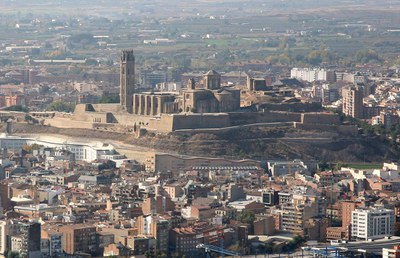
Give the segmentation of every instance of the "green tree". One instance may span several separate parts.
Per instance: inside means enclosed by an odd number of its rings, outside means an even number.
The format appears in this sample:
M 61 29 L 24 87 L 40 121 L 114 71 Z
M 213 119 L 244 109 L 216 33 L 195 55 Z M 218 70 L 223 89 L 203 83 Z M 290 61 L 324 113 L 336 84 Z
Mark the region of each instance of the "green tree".
M 269 254 L 273 253 L 274 248 L 274 244 L 270 243 L 266 243 L 265 246 L 265 252 Z
M 11 106 L 4 109 L 4 110 L 9 111 L 14 111 L 23 112 L 27 112 L 25 113 L 29 112 L 28 108 L 24 106 L 18 105 L 14 105 L 16 106 Z
M 120 96 L 117 94 L 103 94 L 100 99 L 99 102 L 100 103 L 119 103 L 120 101 Z
M 48 106 L 47 111 L 51 111 L 66 112 L 73 112 L 75 108 L 75 104 L 73 103 L 69 103 L 62 100 L 58 100 L 53 102 Z
M 74 48 L 72 47 L 79 46 L 80 48 L 84 48 L 88 46 L 94 45 L 96 44 L 96 40 L 91 33 L 80 33 L 78 34 L 72 35 L 68 40 L 67 44 L 68 46 Z
M 101 164 L 98 166 L 98 170 L 101 171 L 107 169 L 112 169 L 116 168 L 116 164 L 115 162 L 111 160 L 107 160 L 106 163 Z
M 5 256 L 5 257 L 10 258 L 19 258 L 20 256 L 18 252 L 8 251 L 6 255 Z
M 362 64 L 366 63 L 375 62 L 381 62 L 382 60 L 382 59 L 378 54 L 376 51 L 369 49 L 360 49 L 355 55 L 355 59 L 358 63 L 362 63 Z
M 35 119 L 31 118 L 33 117 L 31 116 L 27 114 L 26 114 L 24 118 L 25 121 L 27 122 L 31 122 Z
M 251 225 L 249 230 L 252 235 L 253 231 L 253 227 L 255 219 L 255 216 L 253 212 L 251 211 L 245 210 L 237 215 L 236 219 L 241 222 L 244 223 Z

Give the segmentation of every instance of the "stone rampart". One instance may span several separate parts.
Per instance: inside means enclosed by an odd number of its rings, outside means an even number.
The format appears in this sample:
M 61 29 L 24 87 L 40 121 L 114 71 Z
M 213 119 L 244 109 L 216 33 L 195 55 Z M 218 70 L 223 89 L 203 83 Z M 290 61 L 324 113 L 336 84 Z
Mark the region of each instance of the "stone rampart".
M 242 125 L 249 124 L 264 123 L 287 122 L 301 122 L 301 113 L 286 112 L 268 111 L 265 112 L 258 112 L 254 113 L 246 112 L 238 113 L 240 112 L 234 113 L 229 113 L 230 119 L 232 125 Z
M 178 114 L 172 115 L 173 119 L 173 128 L 172 126 L 173 131 L 181 129 L 185 129 L 208 128 L 218 128 L 227 127 L 231 126 L 230 117 L 227 113 L 212 113 L 208 114 L 192 114 L 188 115 L 184 114 Z
M 319 112 L 315 113 L 305 113 L 301 114 L 301 123 L 306 124 L 324 124 L 337 125 L 341 124 L 340 118 L 338 114 L 332 113 L 326 113 Z
M 264 103 L 257 105 L 258 110 L 273 111 L 277 111 L 296 112 L 319 112 L 323 110 L 322 106 L 320 102 L 307 102 L 305 103 L 301 102 L 298 102 L 294 103 Z

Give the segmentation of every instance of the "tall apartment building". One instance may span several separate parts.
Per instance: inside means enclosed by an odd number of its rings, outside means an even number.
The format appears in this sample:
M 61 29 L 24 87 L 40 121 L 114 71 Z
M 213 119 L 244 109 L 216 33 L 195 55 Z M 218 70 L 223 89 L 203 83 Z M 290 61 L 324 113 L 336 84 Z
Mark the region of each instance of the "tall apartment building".
M 4 255 L 6 251 L 7 249 L 8 251 L 8 247 L 7 240 L 8 230 L 7 221 L 0 221 L 0 255 Z
M 171 200 L 171 198 L 163 196 L 157 196 L 155 197 L 149 197 L 143 201 L 142 210 L 144 215 L 155 214 L 160 214 L 164 213 L 168 211 L 173 211 L 174 209 L 174 204 Z
M 0 256 L 4 255 L 7 250 L 11 250 L 11 237 L 20 234 L 20 226 L 18 222 L 19 221 L 9 220 L 1 220 L 0 223 Z
M 352 230 L 351 228 L 352 235 L 352 239 L 357 239 L 364 240 L 382 238 L 386 236 L 393 236 L 394 232 L 395 215 L 393 210 L 388 209 L 370 208 L 364 209 L 357 209 L 352 212 Z
M 57 256 L 63 253 L 63 233 L 59 232 L 54 229 L 46 228 L 48 229 L 42 229 L 41 235 L 41 239 L 42 243 L 41 250 L 43 257 L 44 258 L 56 257 Z
M 335 72 L 319 68 L 313 68 L 315 69 L 309 68 L 293 68 L 291 71 L 291 78 L 294 78 L 309 82 L 320 81 L 336 82 Z
M 359 119 L 363 118 L 363 108 L 364 110 L 363 101 L 363 90 L 355 86 L 351 86 L 347 87 L 342 88 L 342 95 L 343 101 L 342 106 L 342 110 L 345 115 L 350 116 L 354 118 L 359 118 Z
M 64 238 L 63 247 L 64 251 L 68 254 L 74 254 L 78 252 L 89 253 L 96 252 L 96 227 L 92 225 L 82 224 L 76 224 L 72 225 L 65 225 L 58 230 L 63 233 Z
M 19 253 L 19 257 L 26 258 L 37 258 L 42 257 L 40 249 L 41 247 L 41 224 L 36 222 L 19 222 L 18 227 L 19 231 L 17 235 L 11 237 L 11 250 Z
M 169 234 L 170 224 L 169 220 L 159 216 L 147 215 L 149 216 L 139 216 L 137 220 L 138 234 L 140 235 L 151 236 L 155 238 L 156 242 L 156 250 L 163 252 L 168 252 Z
M 294 194 L 290 201 L 285 203 L 281 204 L 281 209 L 276 211 L 280 214 L 280 228 L 281 230 L 304 236 L 305 222 L 312 218 L 322 214 L 319 213 L 319 204 L 317 201 L 316 196 L 298 195 Z

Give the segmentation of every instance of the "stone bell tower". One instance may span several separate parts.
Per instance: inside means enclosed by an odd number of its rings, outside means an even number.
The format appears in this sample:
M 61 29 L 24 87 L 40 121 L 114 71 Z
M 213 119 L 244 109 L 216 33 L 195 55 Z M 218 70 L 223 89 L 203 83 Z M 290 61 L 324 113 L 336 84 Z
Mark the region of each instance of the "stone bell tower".
M 120 104 L 124 110 L 125 110 L 129 113 L 133 113 L 133 95 L 135 92 L 135 58 L 132 50 L 123 50 L 122 52 L 120 64 Z

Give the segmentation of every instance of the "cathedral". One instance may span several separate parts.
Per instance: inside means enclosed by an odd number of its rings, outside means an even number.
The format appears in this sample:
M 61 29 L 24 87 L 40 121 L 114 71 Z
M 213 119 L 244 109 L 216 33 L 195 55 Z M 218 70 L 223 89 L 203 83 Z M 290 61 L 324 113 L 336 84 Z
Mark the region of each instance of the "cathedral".
M 132 50 L 126 50 L 122 52 L 120 63 L 120 103 L 110 104 L 80 104 L 76 105 L 74 113 L 67 118 L 55 116 L 46 123 L 63 127 L 66 123 L 75 128 L 90 128 L 106 130 L 123 130 L 136 127 L 138 125 L 143 128 L 165 132 L 169 132 L 180 129 L 217 128 L 230 126 L 230 122 L 228 112 L 236 111 L 240 109 L 240 90 L 230 87 L 221 87 L 221 75 L 212 70 L 203 75 L 202 82 L 197 85 L 194 79 L 189 80 L 186 87 L 178 92 L 174 93 L 150 92 L 138 92 L 135 83 L 135 58 Z
M 240 90 L 229 87 L 221 87 L 221 75 L 213 70 L 206 73 L 203 78 L 203 87 L 197 89 L 195 79 L 190 79 L 186 87 L 178 93 L 135 93 L 135 59 L 132 50 L 122 52 L 120 67 L 120 104 L 122 109 L 131 114 L 150 116 L 158 116 L 162 114 L 170 114 L 186 112 L 199 113 L 210 113 L 231 112 L 240 109 Z

